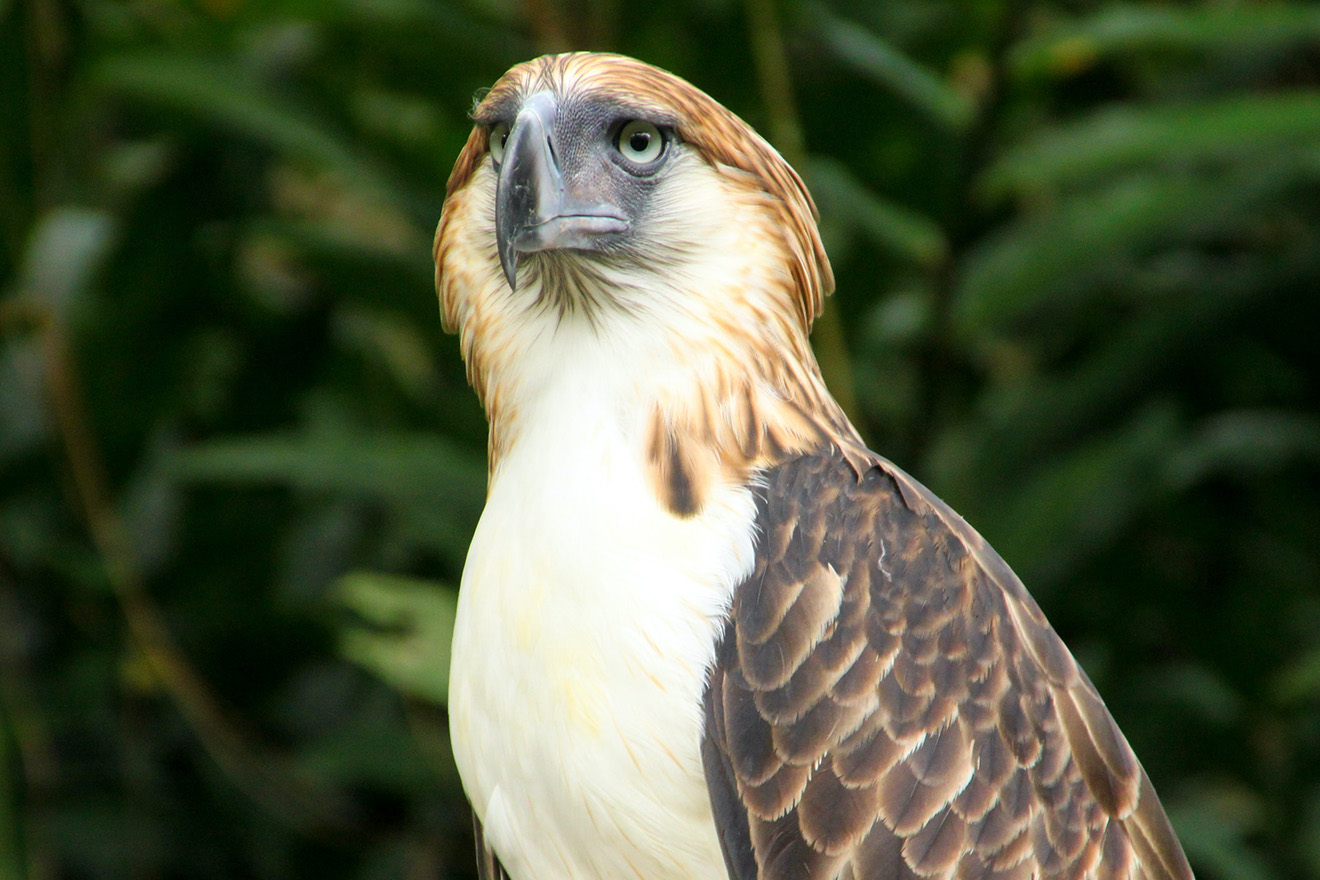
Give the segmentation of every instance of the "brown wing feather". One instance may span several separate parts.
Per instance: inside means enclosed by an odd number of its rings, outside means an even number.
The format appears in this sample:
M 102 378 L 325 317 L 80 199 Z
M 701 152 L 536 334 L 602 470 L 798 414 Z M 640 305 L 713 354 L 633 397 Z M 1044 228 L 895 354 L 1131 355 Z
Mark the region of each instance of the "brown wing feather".
M 882 458 L 861 476 L 838 452 L 786 461 L 767 472 L 758 517 L 761 546 L 754 572 L 737 591 L 706 695 L 704 763 L 732 880 L 940 878 L 1023 880 L 1058 878 L 1190 880 L 1192 873 L 1150 783 L 1097 693 L 1015 575 L 973 529 L 926 489 Z

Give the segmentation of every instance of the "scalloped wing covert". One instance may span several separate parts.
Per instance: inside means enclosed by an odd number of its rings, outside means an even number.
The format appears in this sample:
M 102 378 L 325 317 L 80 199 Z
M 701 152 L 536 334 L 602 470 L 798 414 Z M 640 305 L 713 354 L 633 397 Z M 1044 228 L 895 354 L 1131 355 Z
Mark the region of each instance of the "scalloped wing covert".
M 1189 879 L 1193 876 L 1152 786 L 1096 691 L 1011 570 L 960 517 L 903 472 L 878 456 L 860 478 L 839 452 L 790 460 L 767 471 L 758 510 L 759 551 L 755 570 L 737 590 L 706 694 L 703 760 L 730 877 L 734 880 L 887 880 L 891 878 L 1105 878 Z

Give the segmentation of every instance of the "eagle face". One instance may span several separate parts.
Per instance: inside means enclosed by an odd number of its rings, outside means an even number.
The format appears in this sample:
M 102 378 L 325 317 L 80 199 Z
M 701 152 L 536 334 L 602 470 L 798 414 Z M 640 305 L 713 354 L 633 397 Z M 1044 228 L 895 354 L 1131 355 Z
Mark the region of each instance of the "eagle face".
M 657 230 L 647 231 L 648 221 L 664 207 L 663 193 L 657 200 L 657 191 L 669 184 L 675 136 L 671 120 L 642 118 L 644 111 L 592 92 L 561 94 L 545 88 L 519 101 L 512 97 L 492 106 L 484 105 L 476 121 L 487 128 L 491 159 L 496 176 L 495 223 L 499 259 L 510 288 L 516 289 L 518 262 L 523 255 L 547 251 L 597 252 L 606 259 L 626 257 L 634 265 L 645 265 L 656 253 L 648 244 L 664 238 L 663 216 Z
M 677 77 L 623 56 L 576 53 L 540 58 L 514 67 L 493 86 L 473 112 L 476 125 L 450 177 L 446 207 L 436 241 L 437 279 L 447 327 L 461 327 L 474 311 L 488 318 L 495 309 L 547 308 L 557 316 L 584 310 L 595 320 L 610 312 L 650 320 L 658 333 L 678 328 L 683 314 L 723 318 L 727 323 L 786 311 L 805 331 L 834 283 L 815 223 L 815 208 L 800 178 L 769 144 L 720 104 Z M 747 272 L 753 275 L 756 302 L 747 302 Z

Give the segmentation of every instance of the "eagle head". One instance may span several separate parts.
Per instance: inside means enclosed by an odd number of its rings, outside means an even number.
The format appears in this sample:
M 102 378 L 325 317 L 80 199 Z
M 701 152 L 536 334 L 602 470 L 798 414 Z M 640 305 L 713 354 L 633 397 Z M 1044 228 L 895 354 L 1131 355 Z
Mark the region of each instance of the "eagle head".
M 571 53 L 537 58 L 509 69 L 475 106 L 473 130 L 453 169 L 435 243 L 436 281 L 446 328 L 458 331 L 470 378 L 492 423 L 492 462 L 509 430 L 503 417 L 535 397 L 547 366 L 603 344 L 619 355 L 601 370 L 646 376 L 652 400 L 630 400 L 629 407 L 657 410 L 655 436 L 703 438 L 719 458 L 730 448 L 753 458 L 777 423 L 794 421 L 781 435 L 812 436 L 785 407 L 829 412 L 829 422 L 843 423 L 821 382 L 806 336 L 834 279 L 818 233 L 816 209 L 801 178 L 754 129 L 702 91 L 671 73 L 621 55 Z M 528 352 L 548 338 L 563 340 L 576 333 L 585 341 L 539 358 Z M 673 459 L 663 438 L 649 444 Z
M 834 282 L 817 230 L 815 208 L 801 179 L 774 149 L 739 118 L 703 92 L 673 74 L 622 55 L 571 53 L 540 58 L 512 67 L 475 107 L 473 130 L 448 182 L 448 197 L 436 239 L 437 281 L 449 326 L 461 326 L 465 282 L 480 279 L 484 287 L 497 267 L 510 296 L 525 286 L 534 289 L 529 301 L 567 310 L 576 307 L 649 311 L 643 291 L 655 291 L 657 278 L 687 277 L 694 282 L 731 264 L 722 224 L 759 218 L 781 253 L 778 270 L 797 298 L 793 311 L 808 327 Z M 467 252 L 449 231 L 465 224 L 483 236 L 481 253 Z

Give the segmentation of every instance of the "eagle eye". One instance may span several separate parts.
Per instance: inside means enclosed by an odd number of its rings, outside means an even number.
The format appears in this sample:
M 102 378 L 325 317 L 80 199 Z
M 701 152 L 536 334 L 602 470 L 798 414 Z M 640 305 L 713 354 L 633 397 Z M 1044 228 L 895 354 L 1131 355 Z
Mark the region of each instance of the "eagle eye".
M 650 165 L 659 159 L 665 149 L 665 138 L 659 127 L 652 123 L 639 120 L 634 120 L 625 123 L 619 130 L 616 142 L 616 147 L 621 156 L 631 163 L 642 166 Z
M 489 139 L 489 149 L 493 160 L 497 165 L 502 162 L 508 137 L 510 132 L 510 127 L 508 123 L 501 122 L 497 124 L 490 130 Z

